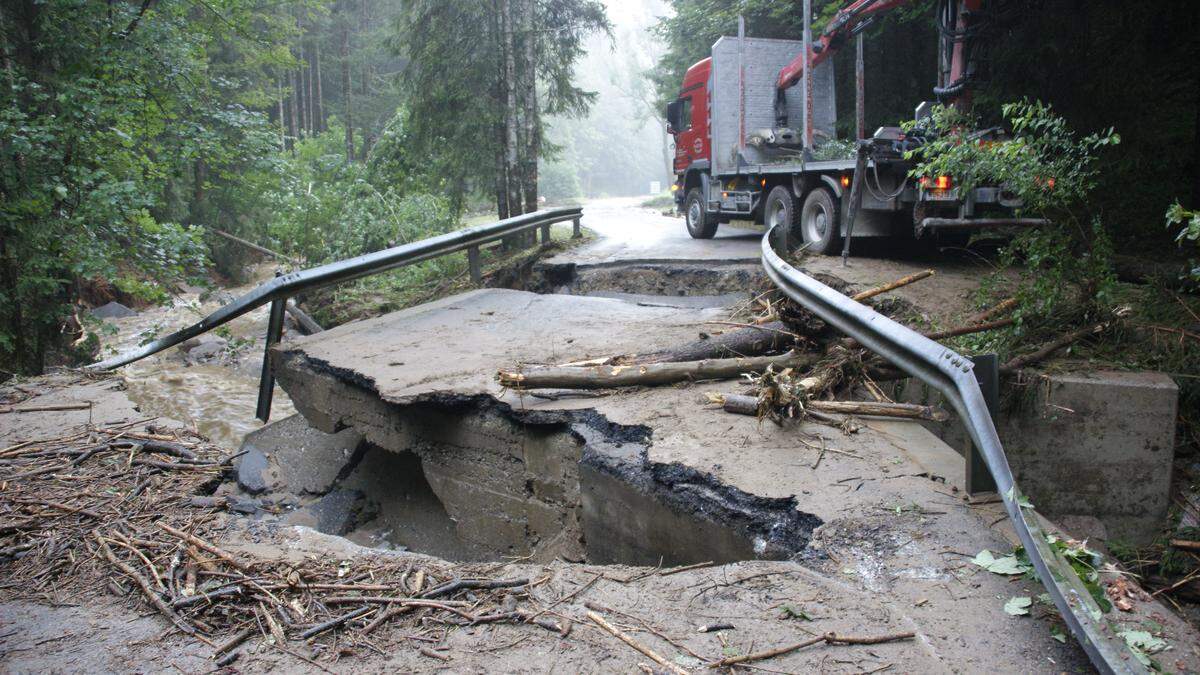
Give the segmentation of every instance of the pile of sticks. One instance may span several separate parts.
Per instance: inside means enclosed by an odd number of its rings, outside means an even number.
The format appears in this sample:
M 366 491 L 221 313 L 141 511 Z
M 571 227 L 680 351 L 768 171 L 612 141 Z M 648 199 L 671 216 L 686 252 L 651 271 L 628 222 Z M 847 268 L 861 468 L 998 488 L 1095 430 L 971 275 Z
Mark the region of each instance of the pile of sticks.
M 556 622 L 554 612 L 538 613 L 528 606 L 528 579 L 500 579 L 450 564 L 417 566 L 394 558 L 366 559 L 356 568 L 330 560 L 307 560 L 299 564 L 235 555 L 214 543 L 223 523 L 217 500 L 196 497 L 212 490 L 232 459 L 188 431 L 132 431 L 130 425 L 90 429 L 61 437 L 28 441 L 0 450 L 0 590 L 0 597 L 36 600 L 103 589 L 148 604 L 179 631 L 211 647 L 218 666 L 238 658 L 238 646 L 255 636 L 301 660 L 310 660 L 289 645 L 338 639 L 359 644 L 385 623 L 405 624 L 407 636 L 437 660 L 445 656 L 425 645 L 437 645 L 454 626 L 488 623 L 527 623 L 561 634 L 569 630 L 569 621 Z M 307 653 L 320 652 L 320 644 L 308 644 Z

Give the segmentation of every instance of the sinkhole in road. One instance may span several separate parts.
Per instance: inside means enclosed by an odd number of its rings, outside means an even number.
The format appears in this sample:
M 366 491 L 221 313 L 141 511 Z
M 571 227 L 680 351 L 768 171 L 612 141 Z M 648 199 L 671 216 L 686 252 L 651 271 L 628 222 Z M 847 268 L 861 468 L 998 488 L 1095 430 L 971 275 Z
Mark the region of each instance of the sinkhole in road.
M 322 495 L 308 495 L 306 504 L 291 516 L 291 521 L 371 547 L 404 549 L 460 562 L 525 558 L 542 563 L 555 559 L 603 564 L 668 565 L 760 559 L 786 559 L 805 549 L 820 519 L 799 509 L 794 498 L 767 498 L 749 494 L 689 467 L 647 460 L 651 433 L 643 427 L 614 426 L 592 411 L 521 412 L 487 396 L 438 399 L 386 408 L 386 421 L 371 413 L 376 431 L 362 428 L 369 440 L 362 441 Z M 304 465 L 305 459 L 289 455 L 304 451 L 305 443 L 289 442 L 286 435 L 267 452 L 271 462 Z M 295 485 L 275 488 L 297 492 Z M 266 448 L 261 438 L 252 442 Z
M 705 263 L 673 262 L 634 262 L 611 265 L 578 266 L 572 263 L 559 264 L 537 263 L 525 268 L 511 270 L 493 280 L 495 285 L 534 292 L 621 298 L 634 301 L 695 307 L 724 306 L 748 299 L 752 291 L 765 285 L 766 277 L 760 265 L 752 263 L 714 261 Z

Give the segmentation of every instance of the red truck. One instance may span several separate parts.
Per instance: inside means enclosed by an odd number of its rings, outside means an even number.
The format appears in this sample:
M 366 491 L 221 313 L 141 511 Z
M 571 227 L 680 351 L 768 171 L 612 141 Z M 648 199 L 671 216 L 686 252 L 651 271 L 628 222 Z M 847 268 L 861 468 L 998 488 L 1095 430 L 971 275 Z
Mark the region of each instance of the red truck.
M 746 38 L 742 27 L 737 37 L 721 37 L 712 47 L 711 56 L 693 65 L 685 75 L 678 97 L 667 106 L 666 117 L 675 141 L 675 200 L 692 238 L 713 238 L 719 224 L 737 219 L 781 228 L 793 241 L 816 253 L 848 253 L 850 237 L 912 236 L 957 239 L 981 228 L 1042 225 L 1043 220 L 1012 217 L 1020 202 L 999 186 L 959 190 L 951 176 L 910 177 L 912 163 L 903 156 L 922 142 L 920 133 L 905 133 L 898 127 L 880 127 L 871 138 L 863 138 L 861 32 L 878 14 L 911 0 L 857 0 L 839 12 L 818 38 L 795 41 Z M 969 106 L 971 86 L 980 76 L 976 59 L 987 19 L 981 11 L 984 0 L 941 0 L 938 8 L 941 54 L 936 94 L 943 102 Z M 835 141 L 836 106 L 831 55 L 859 34 L 857 80 L 858 142 Z M 927 115 L 932 102 L 917 107 L 918 120 Z

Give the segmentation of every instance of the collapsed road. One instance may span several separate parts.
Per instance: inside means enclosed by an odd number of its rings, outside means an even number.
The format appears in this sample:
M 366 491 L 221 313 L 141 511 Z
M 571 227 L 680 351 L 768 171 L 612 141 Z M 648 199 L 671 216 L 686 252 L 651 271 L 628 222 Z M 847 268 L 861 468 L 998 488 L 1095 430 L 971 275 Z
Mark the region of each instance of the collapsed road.
M 740 274 L 767 273 L 796 300 L 890 359 L 904 361 L 889 349 L 875 313 L 857 327 L 844 320 L 846 297 L 793 276 L 756 234 L 730 234 L 731 251 L 704 241 L 674 257 L 655 257 L 609 238 L 546 263 L 549 274 L 568 295 L 488 288 L 280 344 L 271 353 L 275 374 L 318 440 L 342 436 L 345 446 L 325 461 L 337 470 L 318 487 L 301 487 L 287 469 L 306 458 L 308 444 L 288 443 L 289 435 L 248 443 L 238 469 L 241 485 L 220 487 L 218 495 L 277 495 L 295 507 L 284 519 L 365 543 L 465 560 L 529 560 L 521 565 L 646 565 L 679 566 L 727 563 L 725 575 L 763 558 L 763 574 L 785 567 L 835 588 L 831 593 L 781 583 L 772 589 L 795 599 L 820 597 L 821 618 L 841 621 L 840 631 L 912 630 L 920 639 L 887 645 L 887 660 L 906 670 L 1073 670 L 1085 667 L 1085 653 L 1101 671 L 1136 671 L 1141 667 L 1114 637 L 1126 626 L 1166 610 L 1149 601 L 1137 614 L 1095 621 L 1090 598 L 1070 588 L 1053 595 L 1084 651 L 1059 642 L 1041 621 L 1014 618 L 1003 610 L 1007 597 L 1039 594 L 1035 586 L 983 571 L 969 559 L 982 550 L 1006 552 L 1017 539 L 1042 551 L 1031 557 L 1043 578 L 1071 579 L 1070 567 L 1050 573 L 1046 552 L 1024 522 L 1037 516 L 1017 504 L 1018 493 L 1004 489 L 999 503 L 972 504 L 961 499 L 962 457 L 918 424 L 872 419 L 855 435 L 816 425 L 781 427 L 727 415 L 700 402 L 711 387 L 703 383 L 636 389 L 590 396 L 497 389 L 492 373 L 524 364 L 557 364 L 669 348 L 728 320 L 728 299 Z M 664 276 L 680 275 L 688 283 L 719 267 L 709 294 L 661 293 Z M 330 494 L 359 501 L 351 522 L 321 523 Z M 999 485 L 1012 485 L 994 443 L 977 436 Z M 798 652 L 782 662 L 792 669 L 823 667 L 823 656 Z M 622 269 L 638 270 L 647 282 L 610 288 Z M 759 622 L 759 641 L 782 645 L 789 640 Z M 655 613 L 696 611 L 658 598 Z M 1007 511 L 1018 536 L 996 527 Z M 1176 620 L 1170 627 L 1184 641 L 1192 634 Z M 424 532 L 405 532 L 405 523 L 426 522 Z M 558 646 L 570 654 L 587 647 Z

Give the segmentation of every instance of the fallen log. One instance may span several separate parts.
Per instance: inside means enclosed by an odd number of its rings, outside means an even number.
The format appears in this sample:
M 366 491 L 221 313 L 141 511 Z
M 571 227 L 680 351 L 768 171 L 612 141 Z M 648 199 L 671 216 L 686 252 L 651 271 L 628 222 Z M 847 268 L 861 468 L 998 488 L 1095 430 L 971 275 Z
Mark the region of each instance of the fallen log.
M 995 305 L 967 319 L 966 324 L 971 325 L 982 323 L 1007 313 L 1015 308 L 1019 302 L 1014 298 L 1010 297 L 999 302 Z
M 768 353 L 787 350 L 794 344 L 797 336 L 781 321 L 773 321 L 759 326 L 747 327 L 717 335 L 713 335 L 681 346 L 677 348 L 647 354 L 636 357 L 636 363 L 651 363 L 697 361 L 711 359 L 757 356 Z
M 814 354 L 791 352 L 783 355 L 645 364 L 582 367 L 576 366 L 531 366 L 519 371 L 498 371 L 496 379 L 502 387 L 525 390 L 551 388 L 572 389 L 590 389 L 635 386 L 648 386 L 665 385 L 688 381 L 728 379 L 737 377 L 744 373 L 759 372 L 769 367 L 779 370 L 786 368 L 807 368 L 816 363 L 818 357 Z
M 1105 321 L 1073 331 L 1063 335 L 1031 353 L 1015 357 L 1001 367 L 999 372 L 1006 373 L 1014 372 L 1026 366 L 1040 362 L 1058 350 L 1067 346 L 1087 336 L 1102 333 L 1110 327 L 1112 321 Z
M 809 400 L 805 405 L 806 410 L 836 414 L 899 418 L 943 422 L 949 420 L 950 416 L 946 411 L 936 407 L 901 403 Z M 719 394 L 724 411 L 731 413 L 758 416 L 759 402 L 758 397 L 739 394 Z

